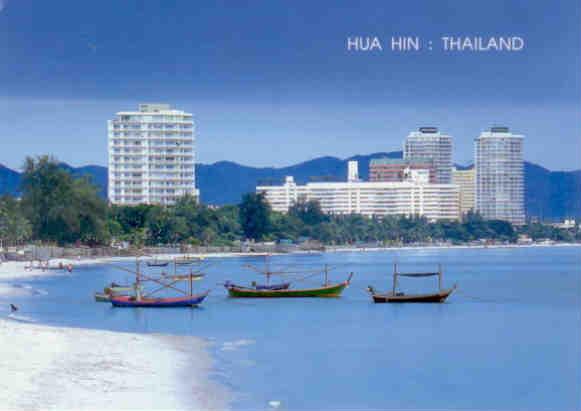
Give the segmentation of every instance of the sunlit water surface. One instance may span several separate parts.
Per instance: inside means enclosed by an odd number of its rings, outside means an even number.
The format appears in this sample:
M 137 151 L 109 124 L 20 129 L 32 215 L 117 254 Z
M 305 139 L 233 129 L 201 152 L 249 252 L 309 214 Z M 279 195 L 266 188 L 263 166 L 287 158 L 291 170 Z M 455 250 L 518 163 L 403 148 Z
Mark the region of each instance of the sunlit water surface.
M 264 265 L 261 258 L 214 258 L 205 279 L 194 284 L 197 290 L 213 289 L 200 309 L 124 309 L 93 301 L 93 293 L 112 281 L 123 282 L 131 280 L 129 275 L 109 265 L 76 268 L 73 274 L 9 282 L 37 290 L 33 295 L 9 299 L 21 305 L 21 315 L 45 324 L 144 333 L 163 333 L 200 336 L 211 341 L 216 366 L 211 378 L 227 387 L 233 395 L 232 408 L 249 410 L 273 408 L 296 410 L 400 409 L 405 410 L 581 410 L 581 247 L 556 247 L 548 248 L 405 250 L 276 256 L 271 258 L 271 265 L 294 271 L 312 271 L 326 264 L 332 267 L 330 281 L 343 281 L 351 270 L 355 273 L 350 287 L 337 299 L 259 300 L 229 299 L 219 283 L 229 280 L 245 284 L 260 278 L 253 271 L 243 268 L 244 264 Z M 458 291 L 444 304 L 374 305 L 365 291 L 368 284 L 382 290 L 391 287 L 391 271 L 393 262 L 398 262 L 402 271 L 430 271 L 443 264 L 445 285 L 458 284 Z M 438 284 L 435 279 L 400 279 L 402 290 L 431 290 Z M 295 287 L 319 285 L 321 276 L 295 283 Z M 134 263 L 126 262 L 119 265 L 133 269 Z

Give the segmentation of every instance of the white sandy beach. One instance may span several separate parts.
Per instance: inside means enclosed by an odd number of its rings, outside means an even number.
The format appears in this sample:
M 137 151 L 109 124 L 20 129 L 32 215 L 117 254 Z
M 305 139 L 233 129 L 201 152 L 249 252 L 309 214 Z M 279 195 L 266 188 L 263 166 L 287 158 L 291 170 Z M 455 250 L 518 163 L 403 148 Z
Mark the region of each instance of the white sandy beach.
M 134 409 L 208 410 L 223 409 L 227 407 L 227 396 L 207 378 L 211 368 L 211 360 L 206 350 L 207 343 L 201 339 L 193 337 L 133 334 L 59 327 L 50 327 L 31 323 L 17 312 L 0 319 L 0 409 L 15 410 L 99 410 Z M 24 263 L 11 262 L 0 265 L 0 298 L 7 306 L 0 308 L 0 313 L 7 313 L 10 296 L 35 291 L 13 286 L 10 281 L 23 277 L 45 275 L 67 275 L 48 271 L 24 271 Z

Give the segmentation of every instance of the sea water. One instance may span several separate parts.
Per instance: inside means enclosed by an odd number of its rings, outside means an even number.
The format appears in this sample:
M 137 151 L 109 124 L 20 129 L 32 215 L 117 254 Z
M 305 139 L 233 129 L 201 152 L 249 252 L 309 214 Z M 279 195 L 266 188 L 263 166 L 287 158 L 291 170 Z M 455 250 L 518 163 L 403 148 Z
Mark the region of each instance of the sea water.
M 112 281 L 120 283 L 132 281 L 132 276 L 114 266 L 133 269 L 133 262 L 78 267 L 69 275 L 10 281 L 40 292 L 12 298 L 21 308 L 21 314 L 39 323 L 130 332 L 192 335 L 209 339 L 216 364 L 211 377 L 232 392 L 232 408 L 236 410 L 278 409 L 293 410 L 574 410 L 581 409 L 581 247 L 532 247 L 528 248 L 446 249 L 417 249 L 273 256 L 269 259 L 272 271 L 302 273 L 273 277 L 272 282 L 303 278 L 292 286 L 296 288 L 321 285 L 322 276 L 316 273 L 326 264 L 330 267 L 329 282 L 341 282 L 353 271 L 353 280 L 340 299 L 230 299 L 220 284 L 227 280 L 244 284 L 264 279 L 246 265 L 264 269 L 262 257 L 209 258 L 206 279 L 195 282 L 195 291 L 213 290 L 200 309 L 125 309 L 94 302 L 93 293 Z M 459 289 L 443 304 L 373 304 L 366 290 L 368 284 L 379 290 L 390 290 L 394 261 L 400 271 L 435 271 L 442 265 L 444 287 L 457 283 Z M 428 291 L 437 288 L 437 278 L 399 278 L 401 291 Z M 154 273 L 168 268 L 149 269 Z

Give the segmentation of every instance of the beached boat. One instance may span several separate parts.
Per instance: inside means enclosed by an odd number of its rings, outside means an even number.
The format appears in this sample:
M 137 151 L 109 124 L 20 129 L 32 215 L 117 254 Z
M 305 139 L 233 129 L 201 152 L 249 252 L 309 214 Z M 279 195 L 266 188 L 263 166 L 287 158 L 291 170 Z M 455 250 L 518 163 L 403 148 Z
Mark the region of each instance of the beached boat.
M 440 266 L 437 272 L 398 273 L 397 266 L 398 265 L 394 264 L 392 291 L 385 293 L 377 293 L 372 286 L 368 286 L 368 290 L 372 298 L 374 303 L 442 303 L 450 296 L 457 287 L 455 284 L 452 288 L 444 289 L 442 287 L 442 271 Z M 438 276 L 438 291 L 431 293 L 423 293 L 407 294 L 403 292 L 398 292 L 397 289 L 398 282 L 397 281 L 397 277 L 410 277 L 414 278 L 431 277 L 434 276 Z
M 223 285 L 227 289 L 229 297 L 240 298 L 284 298 L 317 297 L 339 297 L 344 289 L 348 286 L 352 277 L 353 273 L 350 274 L 347 280 L 340 283 L 329 284 L 328 279 L 328 267 L 325 265 L 324 269 L 311 272 L 297 272 L 285 270 L 271 270 L 269 263 L 268 256 L 265 256 L 265 269 L 262 270 L 250 265 L 246 267 L 266 276 L 266 284 L 258 284 L 253 281 L 250 287 L 238 285 L 227 280 Z M 275 284 L 270 284 L 270 277 L 274 275 L 281 275 L 300 274 L 304 276 L 299 280 L 324 273 L 324 282 L 322 286 L 309 288 L 291 288 L 291 282 Z

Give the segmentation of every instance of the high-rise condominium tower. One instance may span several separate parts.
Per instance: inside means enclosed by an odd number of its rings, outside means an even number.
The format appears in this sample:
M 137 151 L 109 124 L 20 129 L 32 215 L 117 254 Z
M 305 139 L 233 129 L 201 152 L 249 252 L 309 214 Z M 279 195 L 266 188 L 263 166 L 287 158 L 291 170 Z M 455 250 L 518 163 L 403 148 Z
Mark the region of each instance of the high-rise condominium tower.
M 523 136 L 512 134 L 507 127 L 493 127 L 488 131 L 482 132 L 479 137 L 475 139 L 476 191 L 476 209 L 484 218 L 504 220 L 519 225 L 525 223 L 524 197 Z
M 195 138 L 192 114 L 179 110 L 172 109 L 167 104 L 140 104 L 138 111 L 128 111 L 118 112 L 113 120 L 108 120 L 109 156 L 109 182 L 108 195 L 110 203 L 131 205 L 138 204 L 160 204 L 165 205 L 174 204 L 179 197 L 186 195 L 199 196 L 195 186 Z
M 404 159 L 410 161 L 424 161 L 427 159 L 432 160 L 435 168 L 435 183 L 442 184 L 450 184 L 452 180 L 452 137 L 442 134 L 434 127 L 422 127 L 417 131 L 411 132 L 406 139 L 404 143 Z
M 453 173 L 453 183 L 459 187 L 460 191 L 460 210 L 463 215 L 470 211 L 474 211 L 475 207 L 475 168 L 471 168 L 463 170 L 454 168 Z

